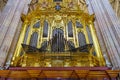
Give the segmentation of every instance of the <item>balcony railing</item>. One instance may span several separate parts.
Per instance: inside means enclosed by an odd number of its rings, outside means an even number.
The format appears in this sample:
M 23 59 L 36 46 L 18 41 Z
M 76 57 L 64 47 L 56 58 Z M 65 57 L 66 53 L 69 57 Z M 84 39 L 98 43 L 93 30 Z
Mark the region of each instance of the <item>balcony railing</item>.
M 30 54 L 24 54 L 23 56 L 16 58 L 15 59 L 12 66 L 16 66 L 27 67 L 92 67 L 99 66 L 99 59 L 92 55 L 86 52 L 80 52 L 76 53 L 70 52 L 64 52 L 58 53 L 60 52 L 56 53 L 58 52 L 53 53 L 52 51 L 52 53 L 48 52 L 44 53 L 40 53 Z

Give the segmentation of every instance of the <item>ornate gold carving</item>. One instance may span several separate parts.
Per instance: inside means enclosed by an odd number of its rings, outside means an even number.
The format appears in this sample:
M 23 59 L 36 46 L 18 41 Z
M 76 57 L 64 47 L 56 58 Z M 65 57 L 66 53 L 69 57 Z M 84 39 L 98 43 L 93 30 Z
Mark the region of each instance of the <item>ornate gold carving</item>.
M 33 4 L 31 4 L 33 9 L 27 14 L 29 15 L 22 15 L 22 21 L 24 22 L 20 36 L 15 52 L 11 65 L 13 66 L 32 67 L 70 67 L 75 66 L 79 67 L 84 66 L 105 66 L 105 64 L 100 48 L 95 31 L 93 23 L 94 21 L 94 13 L 93 15 L 89 15 L 89 14 L 80 9 L 78 2 L 80 2 L 79 0 L 75 0 L 72 4 L 72 0 L 71 1 L 65 0 L 63 2 L 59 2 L 59 5 L 51 0 L 46 1 L 46 3 L 43 2 L 46 0 L 39 1 L 39 0 Z M 21 51 L 23 51 L 21 44 L 23 43 L 25 34 L 27 29 L 28 25 L 30 25 L 30 29 L 27 40 L 26 44 L 29 45 L 30 39 L 31 36 L 33 32 L 37 32 L 39 34 L 38 45 L 37 43 L 37 48 L 40 48 L 42 43 L 45 41 L 47 41 L 51 40 L 52 36 L 52 31 L 57 28 L 59 28 L 63 30 L 64 32 L 64 38 L 68 41 L 72 41 L 75 45 L 76 48 L 79 47 L 78 38 L 78 36 L 77 36 L 79 32 L 83 32 L 85 36 L 87 44 L 90 44 L 88 37 L 87 31 L 86 30 L 86 26 L 88 26 L 90 30 L 93 40 L 93 44 L 95 45 L 90 48 L 88 46 L 88 52 L 82 52 L 76 51 L 78 52 L 63 52 L 59 53 L 55 52 L 55 53 L 50 52 L 50 46 L 49 44 L 47 48 L 48 52 L 44 53 L 40 52 L 34 52 L 34 54 L 32 54 L 24 52 L 22 56 L 20 56 Z M 48 32 L 48 37 L 44 38 L 43 35 L 43 31 L 44 21 L 47 21 L 49 25 Z M 67 25 L 69 21 L 72 21 L 73 35 L 73 37 L 70 37 L 67 35 L 68 33 Z M 36 29 L 34 28 L 33 27 L 36 21 L 40 21 L 40 27 Z M 83 26 L 83 28 L 77 28 L 76 25 L 76 21 L 80 21 Z M 61 9 L 56 11 L 55 6 L 58 5 L 58 8 L 61 7 Z M 95 51 L 97 55 L 95 57 L 93 54 L 94 50 Z M 65 45 L 65 50 L 67 51 L 68 49 L 67 45 L 66 47 Z M 43 7 L 43 4 L 46 4 L 47 2 L 47 5 Z M 82 4 L 85 4 L 83 1 Z M 74 6 L 73 4 L 74 2 Z M 31 6 L 30 7 L 31 9 Z
M 79 67 L 92 66 L 90 67 L 96 66 L 100 66 L 99 61 L 96 57 L 90 54 L 86 53 L 69 53 L 71 54 L 67 53 L 60 54 L 54 53 L 49 53 L 39 54 L 35 53 L 37 54 L 28 54 L 22 55 L 24 56 L 20 58 L 22 59 L 18 59 L 21 57 L 16 58 L 18 57 L 15 58 L 19 60 L 15 60 L 14 64 L 12 65 L 15 66 L 30 67 L 70 67 L 74 66 Z M 64 57 L 68 57 L 69 56 L 72 58 L 68 58 L 68 59 Z M 64 59 L 59 59 L 61 57 Z M 53 58 L 53 57 L 57 57 L 58 58 Z
M 26 18 L 26 15 L 22 14 L 21 16 L 21 20 L 24 22 Z

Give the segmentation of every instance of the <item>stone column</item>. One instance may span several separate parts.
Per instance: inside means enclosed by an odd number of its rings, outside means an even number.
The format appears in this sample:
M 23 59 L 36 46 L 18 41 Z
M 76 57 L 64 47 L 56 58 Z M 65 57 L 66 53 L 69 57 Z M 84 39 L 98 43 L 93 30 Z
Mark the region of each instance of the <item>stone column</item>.
M 120 69 L 120 61 L 119 63 L 120 57 L 120 34 L 119 36 L 120 32 L 120 25 L 119 21 L 108 0 L 86 0 L 90 14 L 94 13 L 95 15 L 95 26 L 98 37 L 101 47 L 103 54 L 103 55 L 107 61 L 105 62 L 109 63 L 109 58 L 110 58 L 112 65 L 114 69 Z M 108 58 L 107 56 L 108 54 Z
M 8 55 L 5 66 L 8 67 L 10 66 L 11 61 L 14 54 L 13 54 L 16 48 L 16 45 L 18 41 L 20 33 L 21 33 L 22 26 L 23 24 L 21 20 L 19 20 L 19 21 L 16 32 L 15 33 L 14 38 L 11 45 L 12 45 L 8 53 Z M 29 8 L 28 4 L 32 1 L 30 0 L 26 0 L 24 8 L 22 12 L 23 14 L 27 14 L 28 12 L 28 8 Z
M 8 0 L 8 1 L 0 17 L 0 66 L 3 67 L 5 63 L 6 59 L 8 55 L 8 53 L 12 45 L 12 42 L 14 39 L 15 34 L 19 24 L 20 20 L 21 13 L 27 13 L 28 7 L 27 5 L 30 3 L 30 0 L 21 0 L 23 1 L 19 0 Z
M 0 11 L 0 17 L 1 15 L 1 9 Z

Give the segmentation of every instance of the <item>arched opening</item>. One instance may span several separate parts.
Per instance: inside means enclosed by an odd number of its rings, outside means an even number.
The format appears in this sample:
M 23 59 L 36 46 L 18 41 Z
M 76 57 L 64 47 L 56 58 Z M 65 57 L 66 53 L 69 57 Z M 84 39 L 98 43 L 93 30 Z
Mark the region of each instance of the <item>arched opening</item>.
M 46 21 L 44 21 L 44 25 L 43 32 L 43 37 L 47 37 L 48 35 L 48 22 Z
M 82 32 L 79 32 L 78 35 L 79 47 L 85 46 L 86 45 L 86 41 L 85 36 Z
M 79 32 L 78 35 L 79 46 L 80 50 L 79 48 L 80 52 L 88 52 L 88 48 L 86 42 L 85 35 L 81 32 Z
M 37 31 L 36 33 L 35 31 L 31 36 L 30 42 L 30 46 L 35 47 L 37 47 L 38 35 Z
M 73 37 L 73 30 L 72 25 L 72 21 L 69 21 L 68 24 L 68 37 Z
M 65 48 L 65 44 L 64 33 L 62 29 L 56 28 L 58 29 L 54 29 L 53 32 L 52 36 L 52 40 L 51 43 L 52 41 L 51 47 L 51 51 L 54 52 L 64 52 Z
M 36 22 L 33 26 L 33 28 L 39 28 L 40 26 L 40 21 Z

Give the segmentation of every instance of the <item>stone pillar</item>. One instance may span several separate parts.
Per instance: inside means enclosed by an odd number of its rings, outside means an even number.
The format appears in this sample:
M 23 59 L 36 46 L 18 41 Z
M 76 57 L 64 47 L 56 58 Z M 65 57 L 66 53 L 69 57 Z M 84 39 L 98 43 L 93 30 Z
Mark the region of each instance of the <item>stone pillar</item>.
M 120 32 L 120 25 L 119 21 L 108 0 L 86 0 L 86 1 L 88 5 L 89 12 L 90 14 L 94 13 L 95 15 L 95 26 L 98 37 L 101 47 L 103 54 L 103 55 L 107 61 L 105 61 L 109 63 L 109 58 L 110 58 L 112 65 L 114 69 L 120 69 L 120 61 L 119 63 L 120 59 L 120 34 L 119 36 Z M 107 56 L 108 54 L 108 58 Z
M 28 7 L 27 5 L 30 3 L 30 0 L 21 0 L 23 1 L 17 0 L 8 0 L 8 1 L 2 13 L 1 12 L 0 21 L 0 66 L 3 67 L 5 63 L 6 59 L 8 55 L 8 53 L 12 45 L 12 42 L 14 39 L 15 34 L 19 24 L 20 20 L 21 13 L 27 13 Z
M 8 67 L 10 66 L 11 61 L 14 54 L 13 54 L 16 48 L 16 45 L 18 41 L 20 33 L 21 33 L 22 26 L 23 24 L 21 20 L 19 20 L 19 21 L 16 32 L 15 33 L 14 38 L 11 45 L 12 45 L 10 51 L 9 49 L 7 60 L 5 66 Z M 27 14 L 28 12 L 29 5 L 28 7 L 28 4 L 32 1 L 30 0 L 26 0 L 24 8 L 22 12 L 23 14 Z
M 1 9 L 0 11 L 0 17 L 1 15 Z

